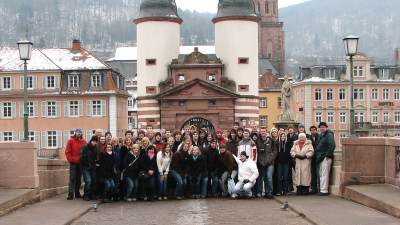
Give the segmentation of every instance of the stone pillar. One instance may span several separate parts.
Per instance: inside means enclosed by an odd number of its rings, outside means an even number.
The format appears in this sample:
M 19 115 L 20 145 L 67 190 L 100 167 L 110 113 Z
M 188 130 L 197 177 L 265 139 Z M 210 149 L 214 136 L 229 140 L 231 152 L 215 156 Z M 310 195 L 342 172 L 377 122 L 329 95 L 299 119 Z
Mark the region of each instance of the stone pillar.
M 36 150 L 33 143 L 29 142 L 12 142 L 10 143 L 0 143 L 0 187 L 9 188 L 39 188 L 39 180 L 37 163 Z

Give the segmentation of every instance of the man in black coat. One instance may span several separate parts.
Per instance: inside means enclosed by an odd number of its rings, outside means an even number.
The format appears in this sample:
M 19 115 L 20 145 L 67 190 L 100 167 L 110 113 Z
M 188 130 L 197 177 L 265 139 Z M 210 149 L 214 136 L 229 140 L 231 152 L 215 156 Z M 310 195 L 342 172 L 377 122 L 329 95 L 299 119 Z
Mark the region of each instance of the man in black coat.
M 317 170 L 316 153 L 315 154 L 312 158 L 311 167 L 311 171 L 312 177 L 311 186 L 312 192 L 311 190 L 310 194 L 317 194 L 318 192 L 318 175 Z M 316 126 L 311 126 L 310 129 L 311 134 L 308 139 L 311 140 L 314 151 L 318 150 L 317 149 L 317 144 L 320 138 Z

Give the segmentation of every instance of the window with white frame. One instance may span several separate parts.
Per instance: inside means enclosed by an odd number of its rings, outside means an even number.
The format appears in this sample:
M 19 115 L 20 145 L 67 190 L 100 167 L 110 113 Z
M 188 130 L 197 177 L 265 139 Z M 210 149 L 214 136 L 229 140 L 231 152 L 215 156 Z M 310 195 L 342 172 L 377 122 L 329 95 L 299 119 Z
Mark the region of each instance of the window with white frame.
M 34 102 L 27 102 L 27 109 L 28 117 L 34 117 L 35 115 L 35 106 Z M 23 101 L 22 104 L 22 109 L 24 109 L 23 106 L 24 108 L 23 103 Z
M 27 76 L 27 89 L 34 89 L 35 84 L 34 83 L 34 77 L 32 76 Z M 24 83 L 22 83 L 21 86 L 22 87 L 24 87 Z M 25 82 L 24 81 L 23 76 L 22 78 L 22 82 Z
M 334 123 L 334 112 L 328 112 L 327 115 L 327 122 L 330 123 Z
M 354 77 L 363 77 L 364 75 L 363 71 L 363 67 L 361 66 L 355 66 L 354 65 L 353 70 Z
M 3 77 L 3 90 L 10 90 L 12 87 L 12 78 L 10 77 Z
M 378 100 L 378 89 L 375 88 L 371 90 L 371 99 L 374 100 Z
M 381 80 L 388 80 L 389 78 L 390 70 L 387 68 L 383 68 L 379 70 L 379 76 Z
M 327 68 L 329 69 L 325 69 L 325 78 L 328 79 L 336 79 L 336 70 L 333 68 Z
M 79 101 L 69 101 L 69 116 L 74 117 L 80 116 L 79 115 L 80 113 L 79 104 L 80 106 Z
M 328 90 L 327 88 L 327 100 L 333 100 L 333 94 L 334 96 L 333 89 L 329 88 Z
M 378 123 L 379 121 L 379 112 L 375 111 L 373 111 L 371 115 L 371 122 L 374 123 Z
M 341 124 L 345 124 L 346 122 L 346 112 L 340 112 L 339 117 L 340 122 Z
M 128 107 L 132 108 L 133 106 L 133 98 L 129 97 L 131 98 L 128 98 Z
M 355 90 L 354 88 L 353 96 L 354 100 L 364 100 L 364 89 L 362 89 L 356 88 Z
M 48 101 L 46 102 L 46 106 L 47 116 L 50 117 L 56 117 L 57 115 L 57 102 L 53 101 Z
M 315 115 L 315 122 L 318 123 L 322 122 L 322 113 L 320 112 L 316 112 Z
M 389 89 L 383 89 L 383 100 L 389 100 Z
M 56 83 L 55 76 L 47 76 L 46 79 L 46 87 L 47 89 L 51 89 L 56 87 Z
M 214 74 L 209 74 L 208 77 L 208 81 L 213 82 L 217 81 L 216 80 L 216 75 Z
M 384 113 L 383 111 L 383 122 L 385 123 L 389 123 L 389 112 L 385 111 Z
M 13 116 L 13 104 L 10 102 L 4 102 L 3 105 L 3 118 L 12 118 Z
M 339 99 L 342 100 L 346 100 L 346 89 L 342 88 L 339 90 Z
M 7 142 L 12 141 L 13 141 L 13 133 L 11 132 L 3 132 L 3 141 Z
M 47 147 L 50 148 L 55 148 L 59 147 L 57 145 L 57 132 L 55 131 L 47 131 Z
M 315 89 L 315 100 L 322 100 L 322 90 L 318 88 L 319 89 Z
M 260 98 L 260 108 L 267 108 L 267 103 L 268 105 L 267 101 L 267 98 Z
M 398 88 L 394 90 L 394 99 L 396 100 L 400 100 L 400 88 L 399 90 Z
M 185 81 L 185 75 L 183 74 L 178 74 L 178 81 Z
M 70 74 L 72 75 L 68 75 L 68 88 L 79 88 L 79 75 L 77 74 Z
M 396 111 L 398 112 L 395 112 L 395 121 L 396 123 L 400 123 L 400 111 Z
M 268 121 L 267 116 L 260 116 L 260 127 L 267 127 L 268 123 Z
M 33 142 L 37 141 L 35 139 L 35 132 L 33 131 L 29 131 L 28 134 L 28 140 L 32 142 Z
M 96 72 L 92 74 L 91 77 L 91 87 L 94 88 L 98 88 L 102 86 L 102 81 L 101 77 L 102 78 L 100 73 Z
M 363 123 L 364 121 L 364 112 L 355 112 L 354 115 L 354 119 L 356 123 Z
M 97 100 L 93 101 L 92 102 L 92 116 L 102 116 L 102 106 L 101 101 Z

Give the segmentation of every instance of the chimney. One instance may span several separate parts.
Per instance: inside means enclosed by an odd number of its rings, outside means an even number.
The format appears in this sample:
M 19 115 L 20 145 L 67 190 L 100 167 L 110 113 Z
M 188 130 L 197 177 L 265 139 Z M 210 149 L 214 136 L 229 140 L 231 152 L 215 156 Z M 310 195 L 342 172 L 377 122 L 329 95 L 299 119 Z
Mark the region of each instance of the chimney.
M 73 39 L 72 46 L 72 50 L 80 50 L 81 48 L 81 42 L 79 40 L 75 39 L 74 41 Z
M 196 53 L 200 52 L 199 51 L 198 47 L 194 47 L 194 52 Z
M 395 61 L 395 64 L 398 66 L 400 66 L 400 48 L 396 48 L 395 51 L 395 59 L 394 57 Z

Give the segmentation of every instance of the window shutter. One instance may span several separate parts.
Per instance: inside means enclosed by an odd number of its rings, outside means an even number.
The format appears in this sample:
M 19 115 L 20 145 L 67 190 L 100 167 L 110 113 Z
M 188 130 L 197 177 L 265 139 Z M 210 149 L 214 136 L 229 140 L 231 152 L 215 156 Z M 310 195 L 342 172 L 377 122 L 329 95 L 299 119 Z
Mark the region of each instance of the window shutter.
M 61 110 L 61 102 L 60 101 L 56 101 L 56 117 L 61 117 L 61 113 L 62 115 Z
M 4 141 L 3 134 L 4 136 L 3 132 L 0 132 L 0 141 Z
M 45 101 L 41 103 L 42 112 L 41 113 L 42 117 L 47 117 L 48 116 L 47 109 L 47 101 L 46 103 Z
M 32 84 L 33 88 L 33 89 L 37 89 L 37 76 L 33 76 L 32 78 L 33 86 Z
M 19 140 L 18 137 L 18 132 L 12 132 L 12 140 L 14 141 L 18 141 Z
M 3 83 L 4 85 L 4 78 L 2 77 L 0 77 L 0 90 L 3 90 L 4 88 Z
M 34 139 L 35 147 L 38 148 L 40 147 L 40 131 L 35 131 L 34 134 Z
M 93 135 L 92 131 L 91 130 L 87 130 L 86 133 L 86 140 L 88 143 Z
M 16 107 L 16 102 L 12 102 L 11 106 L 12 108 L 12 118 L 16 118 L 16 109 L 17 105 Z
M 41 134 L 41 148 L 46 148 L 44 149 L 48 148 L 47 136 L 47 132 L 46 131 L 42 131 Z
M 87 101 L 86 110 L 86 115 L 88 116 L 92 116 L 92 101 Z
M 70 131 L 64 131 L 63 136 L 63 145 L 65 148 L 70 137 Z
M 15 77 L 11 77 L 11 89 L 15 89 Z
M 102 116 L 104 117 L 107 116 L 107 105 L 106 100 L 102 100 L 101 103 Z
M 70 116 L 69 114 L 69 110 L 70 104 L 69 106 L 69 101 L 64 101 L 64 117 L 69 117 Z
M 48 88 L 47 83 L 47 76 L 43 76 L 45 77 L 42 77 L 42 89 L 47 89 Z
M 33 117 L 38 117 L 38 102 L 36 101 L 34 102 L 33 103 Z
M 24 89 L 24 76 L 20 76 L 20 89 Z
M 20 113 L 19 112 L 20 118 L 23 118 L 24 116 L 24 103 L 22 100 L 19 105 L 20 107 L 19 106 L 19 111 Z
M 20 131 L 19 134 L 19 140 L 23 140 L 24 136 L 24 131 Z
M 3 103 L 0 102 L 0 119 L 4 118 L 3 117 Z
M 78 112 L 79 110 L 79 116 L 83 116 L 83 100 L 79 100 L 78 102 L 79 106 L 77 107 L 79 107 Z
M 55 88 L 58 89 L 60 88 L 60 77 L 58 76 L 53 76 L 56 78 L 54 80 L 55 84 Z
M 63 147 L 62 144 L 62 138 L 63 136 L 62 131 L 57 131 L 57 148 L 62 148 Z

